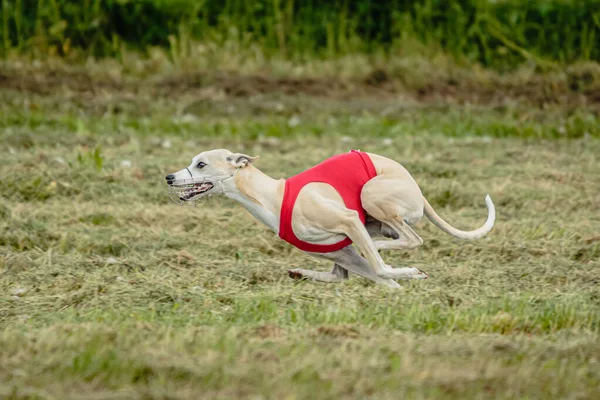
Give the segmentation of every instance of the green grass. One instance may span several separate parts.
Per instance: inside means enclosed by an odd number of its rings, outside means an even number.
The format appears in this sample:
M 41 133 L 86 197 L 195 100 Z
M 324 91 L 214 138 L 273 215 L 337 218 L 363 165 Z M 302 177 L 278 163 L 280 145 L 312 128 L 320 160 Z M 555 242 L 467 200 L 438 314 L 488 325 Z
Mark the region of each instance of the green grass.
M 7 398 L 481 398 L 594 398 L 600 396 L 600 285 L 600 199 L 598 115 L 593 107 L 574 110 L 559 104 L 543 110 L 517 101 L 502 106 L 419 103 L 369 96 L 356 100 L 331 96 L 297 97 L 268 92 L 256 97 L 207 98 L 199 107 L 190 91 L 161 92 L 143 80 L 140 86 L 118 86 L 79 92 L 66 84 L 45 92 L 4 89 L 0 103 L 0 229 L 0 397 Z M 416 229 L 426 242 L 417 251 L 384 253 L 389 265 L 422 267 L 432 279 L 403 283 L 404 291 L 389 291 L 356 276 L 341 285 L 291 281 L 285 272 L 291 268 L 330 269 L 330 264 L 310 258 L 281 241 L 230 200 L 214 198 L 196 208 L 178 207 L 168 200 L 163 176 L 186 165 L 195 153 L 218 146 L 262 156 L 256 165 L 271 176 L 284 177 L 302 170 L 335 153 L 357 148 L 391 157 L 407 166 L 436 210 L 453 225 L 466 229 L 480 225 L 485 216 L 484 195 L 490 192 L 498 211 L 497 225 L 487 238 L 472 243 L 454 240 L 423 220 Z

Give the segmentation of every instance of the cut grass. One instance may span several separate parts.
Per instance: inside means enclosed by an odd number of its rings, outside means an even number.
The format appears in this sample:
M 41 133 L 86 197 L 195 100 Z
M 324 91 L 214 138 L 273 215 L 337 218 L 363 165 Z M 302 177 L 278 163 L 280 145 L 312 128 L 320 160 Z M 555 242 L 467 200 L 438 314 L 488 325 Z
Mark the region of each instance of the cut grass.
M 389 116 L 374 99 L 368 112 L 351 112 L 352 102 L 308 97 L 314 107 L 282 113 L 276 109 L 227 114 L 211 111 L 184 113 L 187 99 L 129 97 L 133 105 L 148 104 L 110 114 L 59 94 L 36 95 L 26 91 L 12 91 L 11 102 L 2 102 L 0 142 L 5 151 L 0 162 L 0 397 L 13 398 L 437 398 L 594 398 L 600 396 L 600 290 L 600 221 L 599 134 L 596 114 L 585 109 L 574 114 L 557 106 L 552 113 L 525 107 L 494 109 L 481 106 L 433 106 L 409 103 Z M 485 216 L 483 197 L 489 192 L 498 209 L 498 224 L 487 238 L 472 243 L 454 240 L 424 221 L 416 229 L 426 242 L 416 251 L 383 253 L 392 266 L 414 265 L 429 272 L 431 280 L 403 283 L 404 292 L 391 291 L 355 277 L 341 284 L 294 282 L 287 277 L 287 269 L 299 267 L 326 270 L 332 266 L 302 254 L 259 225 L 240 206 L 226 199 L 212 199 L 194 209 L 168 203 L 163 176 L 186 165 L 196 152 L 218 146 L 262 156 L 257 166 L 274 177 L 290 176 L 335 153 L 357 148 L 391 157 L 407 166 L 436 210 L 453 225 L 466 229 L 480 225 Z M 238 106 L 253 111 L 251 100 L 238 99 Z
M 400 397 L 423 398 L 516 398 L 525 397 L 548 398 L 592 398 L 597 394 L 598 368 L 583 369 L 582 365 L 593 364 L 600 349 L 594 337 L 586 336 L 545 339 L 520 337 L 510 339 L 496 336 L 420 336 L 399 332 L 392 334 L 375 330 L 352 330 L 346 327 L 307 329 L 301 332 L 274 329 L 268 325 L 223 330 L 200 327 L 172 328 L 159 323 L 134 323 L 113 327 L 98 323 L 47 327 L 38 331 L 34 338 L 6 332 L 0 339 L 3 348 L 11 348 L 12 362 L 2 364 L 4 369 L 14 370 L 16 384 L 1 394 L 22 393 L 61 397 L 128 398 L 229 398 L 252 397 L 295 398 L 351 398 L 372 397 L 392 399 Z M 61 378 L 51 380 L 42 388 L 37 382 L 48 375 Z M 56 336 L 62 337 L 60 352 L 48 353 L 49 349 L 56 348 Z M 19 359 L 32 361 L 25 368 Z

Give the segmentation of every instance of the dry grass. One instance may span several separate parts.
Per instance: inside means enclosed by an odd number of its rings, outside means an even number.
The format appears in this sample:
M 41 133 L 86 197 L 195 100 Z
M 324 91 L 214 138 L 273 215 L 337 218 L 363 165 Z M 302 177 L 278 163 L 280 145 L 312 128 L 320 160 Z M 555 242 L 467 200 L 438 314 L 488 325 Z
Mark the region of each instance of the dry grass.
M 593 128 L 593 115 L 546 115 L 531 109 L 502 110 L 471 107 L 436 109 L 407 108 L 393 118 L 371 113 L 344 115 L 324 107 L 322 112 L 260 113 L 228 116 L 204 114 L 173 117 L 183 104 L 159 99 L 153 109 L 126 108 L 120 113 L 100 114 L 79 103 L 65 100 L 62 108 L 53 96 L 11 91 L 11 102 L 3 102 L 0 171 L 0 396 L 7 398 L 434 398 L 592 398 L 600 395 L 600 290 L 600 216 L 599 141 L 585 131 Z M 312 259 L 284 244 L 231 201 L 216 198 L 196 208 L 180 208 L 168 202 L 162 176 L 183 166 L 197 152 L 212 147 L 225 147 L 262 156 L 257 166 L 274 177 L 291 175 L 333 154 L 353 148 L 380 153 L 402 162 L 413 174 L 438 212 L 459 228 L 479 226 L 485 215 L 483 196 L 489 191 L 498 208 L 498 224 L 486 239 L 469 243 L 451 239 L 425 221 L 417 228 L 426 244 L 416 251 L 385 253 L 390 265 L 415 265 L 429 272 L 431 280 L 406 283 L 402 293 L 375 286 L 360 278 L 333 285 L 288 280 L 286 270 L 295 267 L 328 269 L 331 265 Z M 526 139 L 528 130 L 543 133 L 550 129 L 583 139 Z M 536 118 L 519 119 L 528 112 Z

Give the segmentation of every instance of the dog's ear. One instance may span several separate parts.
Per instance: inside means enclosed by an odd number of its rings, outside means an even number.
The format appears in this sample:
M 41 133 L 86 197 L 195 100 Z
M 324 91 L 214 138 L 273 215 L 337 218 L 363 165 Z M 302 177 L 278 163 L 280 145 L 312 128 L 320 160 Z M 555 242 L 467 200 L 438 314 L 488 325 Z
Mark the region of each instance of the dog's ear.
M 231 154 L 231 155 L 227 157 L 227 161 L 233 166 L 236 168 L 242 168 L 247 166 L 251 164 L 257 159 L 260 157 L 255 157 L 249 156 L 241 153 L 237 153 L 235 154 Z

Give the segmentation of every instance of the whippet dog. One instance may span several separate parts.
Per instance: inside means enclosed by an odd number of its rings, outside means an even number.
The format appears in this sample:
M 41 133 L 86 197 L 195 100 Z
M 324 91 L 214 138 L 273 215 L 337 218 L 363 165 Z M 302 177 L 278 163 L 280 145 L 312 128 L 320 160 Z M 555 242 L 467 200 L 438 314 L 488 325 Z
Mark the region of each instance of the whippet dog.
M 331 272 L 319 272 L 303 269 L 292 269 L 287 272 L 291 278 L 304 278 L 325 282 L 339 282 L 348 278 L 350 272 L 391 288 L 401 288 L 394 279 L 425 279 L 429 276 L 419 269 L 410 267 L 394 268 L 386 264 L 378 250 L 413 249 L 424 243 L 412 228 L 424 215 L 441 230 L 453 237 L 470 240 L 482 238 L 493 228 L 495 220 L 495 207 L 489 195 L 485 198 L 488 211 L 486 222 L 476 230 L 464 231 L 454 228 L 437 215 L 408 171 L 397 162 L 379 155 L 354 151 L 330 159 L 307 171 L 300 185 L 294 177 L 287 179 L 273 179 L 252 165 L 257 158 L 223 149 L 217 149 L 199 153 L 186 168 L 166 176 L 171 198 L 182 204 L 196 201 L 204 196 L 224 195 L 237 201 L 257 219 L 281 237 L 312 255 L 333 261 L 334 265 Z M 362 173 L 362 178 L 348 188 L 343 186 Z M 373 240 L 382 236 L 389 240 Z

